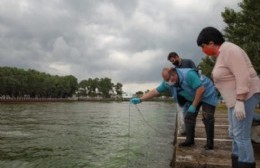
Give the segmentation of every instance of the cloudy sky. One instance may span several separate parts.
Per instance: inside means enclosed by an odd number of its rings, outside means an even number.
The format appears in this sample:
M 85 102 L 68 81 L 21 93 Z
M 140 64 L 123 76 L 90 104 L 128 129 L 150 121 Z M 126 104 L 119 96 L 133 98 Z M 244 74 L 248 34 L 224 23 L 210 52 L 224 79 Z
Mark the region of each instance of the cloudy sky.
M 197 65 L 204 56 L 196 44 L 196 38 L 201 29 L 206 26 L 213 26 L 221 30 L 226 26 L 221 16 L 221 12 L 227 7 L 237 10 L 240 0 L 127 0 L 18 0 L 0 0 L 0 66 L 5 66 L 16 67 L 26 69 L 33 69 L 55 75 L 72 75 L 76 77 L 79 83 L 82 79 L 108 77 L 115 83 L 119 82 L 123 84 L 123 91 L 134 93 L 139 90 L 143 91 L 154 88 L 161 82 L 161 78 L 160 73 L 163 66 L 172 66 L 167 60 L 168 53 L 175 50 L 182 58 L 192 58 Z

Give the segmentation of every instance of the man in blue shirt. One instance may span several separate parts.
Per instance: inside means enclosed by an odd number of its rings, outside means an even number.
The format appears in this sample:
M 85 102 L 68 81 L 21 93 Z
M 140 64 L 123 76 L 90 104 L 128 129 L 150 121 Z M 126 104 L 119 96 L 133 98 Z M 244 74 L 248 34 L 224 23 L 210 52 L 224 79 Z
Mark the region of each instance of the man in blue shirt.
M 190 59 L 183 59 L 175 52 L 170 52 L 167 57 L 168 61 L 172 63 L 173 64 L 175 68 L 190 68 L 197 69 L 194 62 Z M 185 107 L 184 105 L 187 101 L 185 98 L 180 95 L 178 95 L 178 105 L 179 105 L 177 109 L 179 123 L 178 121 L 178 133 L 183 136 L 183 135 L 187 134 L 185 132 L 184 117 L 182 116 L 186 115 L 182 112 L 185 111 Z M 179 107 L 184 107 L 181 111 Z M 199 108 L 197 108 L 198 110 L 199 112 Z
M 184 106 L 188 105 L 187 112 L 184 119 L 186 130 L 186 140 L 178 145 L 181 147 L 189 147 L 194 145 L 196 119 L 198 112 L 198 108 L 202 105 L 203 117 L 203 122 L 205 126 L 207 138 L 207 142 L 205 146 L 205 150 L 210 150 L 214 148 L 214 124 L 215 120 L 214 118 L 215 108 L 218 102 L 216 90 L 211 80 L 205 76 L 199 74 L 196 70 L 188 68 L 179 69 L 177 68 L 164 68 L 162 71 L 162 76 L 164 80 L 157 88 L 151 90 L 140 98 L 132 98 L 130 101 L 131 103 L 136 104 L 140 103 L 143 101 L 148 100 L 159 95 L 164 92 L 170 90 L 174 98 L 178 101 L 178 95 L 180 95 L 186 99 L 187 101 Z

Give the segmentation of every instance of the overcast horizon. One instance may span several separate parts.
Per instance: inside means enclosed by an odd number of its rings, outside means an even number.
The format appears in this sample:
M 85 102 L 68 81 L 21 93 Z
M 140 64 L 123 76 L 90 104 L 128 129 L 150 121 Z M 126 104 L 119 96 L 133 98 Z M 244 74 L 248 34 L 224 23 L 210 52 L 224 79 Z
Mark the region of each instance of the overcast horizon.
M 176 52 L 183 58 L 191 59 L 198 65 L 204 55 L 196 43 L 196 39 L 201 29 L 207 26 L 213 26 L 222 31 L 226 25 L 223 21 L 221 14 L 227 7 L 235 10 L 239 10 L 238 4 L 242 0 L 214 0 L 210 1 L 202 0 L 184 0 L 180 1 L 174 0 L 166 0 L 162 1 L 156 0 L 133 0 L 129 1 L 111 0 L 101 0 L 97 1 L 85 0 L 54 0 L 50 1 L 38 0 L 2 0 L 0 3 L 0 66 L 6 66 L 27 69 L 33 69 L 53 75 L 72 75 L 76 77 L 79 83 L 82 79 L 95 78 L 109 77 L 113 83 L 123 83 L 123 91 L 134 93 L 138 91 L 144 91 L 155 87 L 162 81 L 160 73 L 163 67 L 172 65 L 167 60 L 168 53 L 172 51 Z

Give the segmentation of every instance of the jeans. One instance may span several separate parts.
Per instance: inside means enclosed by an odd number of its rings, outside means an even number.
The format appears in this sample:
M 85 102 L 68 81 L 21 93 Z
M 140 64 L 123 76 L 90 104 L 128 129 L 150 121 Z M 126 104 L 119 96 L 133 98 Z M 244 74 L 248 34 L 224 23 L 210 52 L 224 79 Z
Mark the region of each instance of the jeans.
M 229 134 L 232 139 L 233 139 L 232 144 L 232 154 L 237 155 L 238 157 L 238 161 L 241 162 L 246 162 L 251 163 L 255 162 L 254 153 L 251 141 L 251 132 L 252 122 L 256 105 L 260 102 L 260 93 L 256 93 L 252 97 L 245 101 L 245 106 L 246 118 L 242 120 L 237 120 L 237 119 L 234 113 L 234 107 L 228 109 L 229 130 Z

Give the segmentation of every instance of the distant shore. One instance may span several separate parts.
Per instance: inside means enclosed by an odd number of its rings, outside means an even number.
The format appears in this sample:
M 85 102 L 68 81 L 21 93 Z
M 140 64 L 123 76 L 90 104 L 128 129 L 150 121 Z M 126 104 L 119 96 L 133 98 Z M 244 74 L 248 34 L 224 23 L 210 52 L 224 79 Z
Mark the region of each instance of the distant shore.
M 16 98 L 0 98 L 0 102 L 4 103 L 4 102 L 8 103 L 8 102 L 12 103 L 13 102 L 60 102 L 75 101 L 79 101 L 77 100 L 66 98 L 24 98 L 18 97 Z
M 20 102 L 65 102 L 82 101 L 128 101 L 131 99 L 129 98 L 107 98 L 93 97 L 87 98 L 83 97 L 65 98 L 26 98 L 22 97 L 12 98 L 11 97 L 5 98 L 0 97 L 0 103 L 10 103 L 15 102 L 13 103 Z M 172 98 L 155 98 L 150 101 L 172 101 Z

